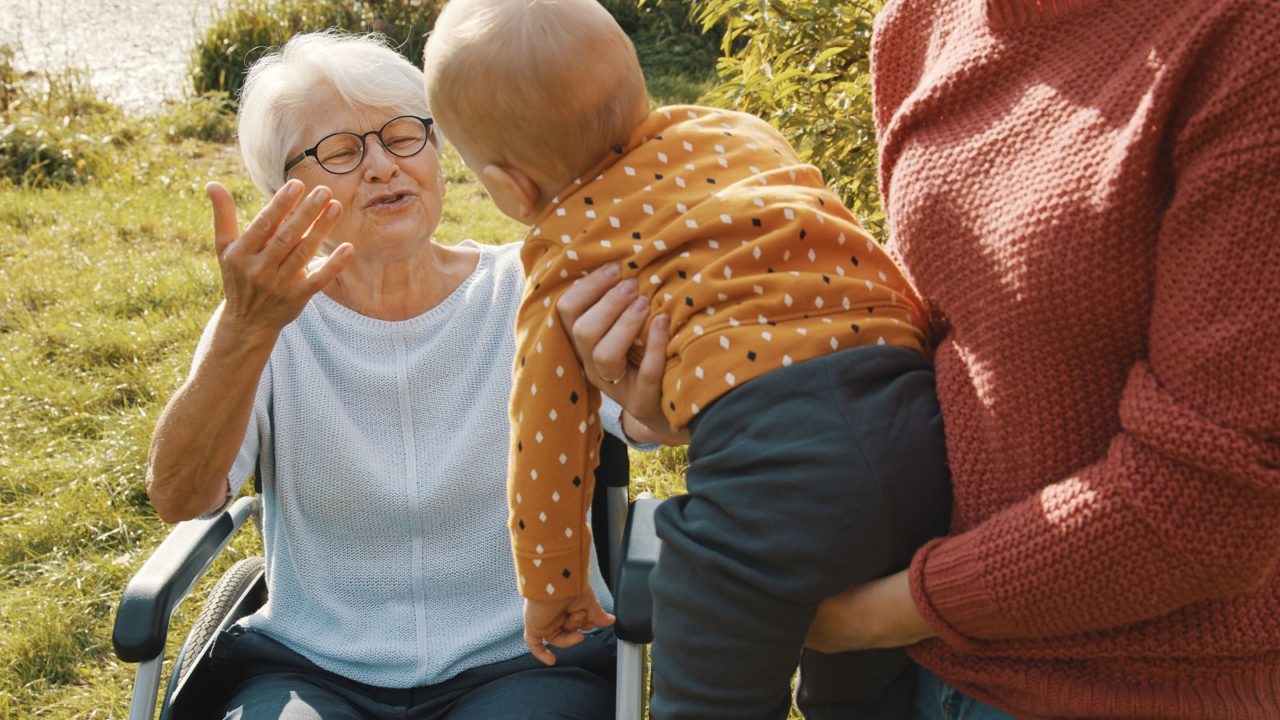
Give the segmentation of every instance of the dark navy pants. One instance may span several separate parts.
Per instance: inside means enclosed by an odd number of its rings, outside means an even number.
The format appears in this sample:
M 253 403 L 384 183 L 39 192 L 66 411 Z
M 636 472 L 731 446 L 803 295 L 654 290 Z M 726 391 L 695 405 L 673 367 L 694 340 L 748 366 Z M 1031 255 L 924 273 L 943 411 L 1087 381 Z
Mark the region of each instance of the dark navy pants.
M 948 531 L 950 491 L 941 421 L 931 364 L 917 352 L 887 345 L 848 350 L 779 369 L 734 389 L 700 413 L 691 425 L 687 494 L 667 501 L 657 510 L 657 532 L 664 544 L 650 584 L 655 598 L 652 715 L 656 720 L 785 718 L 791 702 L 789 683 L 798 664 L 802 667 L 797 703 L 809 718 L 905 718 L 909 712 L 916 671 L 902 649 L 826 655 L 801 648 L 819 602 L 856 584 L 904 569 L 921 543 Z
M 554 649 L 558 665 L 548 668 L 527 652 L 509 660 L 469 669 L 444 682 L 416 688 L 398 689 L 366 685 L 325 670 L 266 635 L 236 626 L 219 636 L 212 651 L 213 663 L 231 692 L 225 711 L 225 720 L 548 720 L 607 720 L 614 717 L 615 643 L 611 628 L 588 634 L 582 643 L 568 650 Z

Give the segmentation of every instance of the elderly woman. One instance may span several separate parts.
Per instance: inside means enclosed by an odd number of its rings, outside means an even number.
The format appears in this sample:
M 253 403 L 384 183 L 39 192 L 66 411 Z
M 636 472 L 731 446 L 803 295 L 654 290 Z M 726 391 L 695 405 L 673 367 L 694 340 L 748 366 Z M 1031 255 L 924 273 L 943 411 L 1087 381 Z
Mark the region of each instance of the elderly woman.
M 604 718 L 612 715 L 612 637 L 608 630 L 591 634 L 547 668 L 526 652 L 506 526 L 505 474 L 514 315 L 523 285 L 517 246 L 439 245 L 430 239 L 442 216 L 443 178 L 420 71 L 372 36 L 302 35 L 253 65 L 241 98 L 239 142 L 252 179 L 272 200 L 242 233 L 230 194 L 216 182 L 209 187 L 225 299 L 205 329 L 189 377 L 165 407 L 151 446 L 148 493 L 160 517 L 172 523 L 221 509 L 257 465 L 263 488 L 263 531 L 269 599 L 264 608 L 218 639 L 214 652 L 229 687 L 228 718 Z M 603 411 L 607 430 L 619 435 L 619 408 L 614 404 Z M 609 594 L 593 564 L 592 585 L 607 604 Z M 627 425 L 640 438 L 645 428 Z

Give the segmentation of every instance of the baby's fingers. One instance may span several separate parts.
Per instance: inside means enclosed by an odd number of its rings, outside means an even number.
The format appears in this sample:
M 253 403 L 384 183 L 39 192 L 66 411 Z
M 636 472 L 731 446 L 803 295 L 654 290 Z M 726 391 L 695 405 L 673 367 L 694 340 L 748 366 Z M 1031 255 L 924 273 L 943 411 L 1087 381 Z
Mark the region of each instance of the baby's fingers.
M 582 633 L 576 630 L 572 631 L 568 631 L 558 630 L 544 639 L 546 643 L 558 648 L 564 649 L 575 646 L 583 641 L 585 637 Z
M 524 635 L 524 639 L 531 652 L 539 661 L 548 666 L 553 666 L 557 663 L 554 654 L 550 651 L 539 637 L 526 631 Z

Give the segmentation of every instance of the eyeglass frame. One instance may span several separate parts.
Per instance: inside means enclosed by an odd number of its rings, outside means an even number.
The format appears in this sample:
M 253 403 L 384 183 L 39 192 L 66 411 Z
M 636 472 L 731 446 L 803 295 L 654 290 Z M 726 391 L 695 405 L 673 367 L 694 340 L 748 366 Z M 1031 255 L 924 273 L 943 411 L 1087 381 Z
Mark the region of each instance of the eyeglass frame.
M 434 122 L 433 118 L 410 115 L 402 115 L 390 119 L 377 129 L 362 133 L 358 133 L 350 131 L 340 131 L 328 134 L 320 139 L 316 144 L 302 152 L 287 162 L 284 167 L 284 174 L 286 178 L 290 171 L 308 157 L 312 157 L 322 169 L 331 174 L 337 175 L 348 174 L 358 169 L 367 153 L 366 148 L 367 140 L 370 135 L 375 136 L 382 147 L 389 153 L 397 157 L 413 157 L 424 150 L 426 145 L 432 143 L 435 137 L 433 128 Z M 350 135 L 359 138 L 361 157 L 352 168 L 344 171 L 336 172 L 325 167 L 318 157 L 317 153 L 319 146 L 329 139 L 339 135 Z M 422 147 L 408 155 L 401 155 L 389 149 L 383 139 L 382 131 L 391 124 L 406 118 L 412 118 L 421 121 L 426 131 L 426 137 Z

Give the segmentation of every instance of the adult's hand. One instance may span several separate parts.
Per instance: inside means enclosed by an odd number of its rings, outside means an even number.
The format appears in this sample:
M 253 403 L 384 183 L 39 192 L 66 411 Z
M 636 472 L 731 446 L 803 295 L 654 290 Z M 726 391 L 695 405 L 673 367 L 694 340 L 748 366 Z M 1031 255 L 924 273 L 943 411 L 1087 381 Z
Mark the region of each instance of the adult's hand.
M 242 233 L 238 228 L 234 199 L 224 186 L 213 181 L 205 187 L 213 208 L 215 243 L 226 302 L 224 312 L 225 318 L 249 332 L 259 332 L 273 336 L 300 314 L 312 295 L 326 287 L 350 262 L 354 250 L 349 243 L 342 243 L 320 263 L 311 264 L 314 254 L 343 211 L 327 187 L 318 186 L 303 198 L 304 184 L 296 179 L 286 182 Z
M 664 314 L 656 316 L 650 324 L 644 354 L 638 366 L 629 362 L 627 352 L 643 330 L 649 311 L 649 299 L 637 295 L 637 284 L 633 278 L 619 282 L 620 268 L 615 262 L 600 268 L 580 280 L 560 297 L 556 307 L 562 323 L 570 329 L 570 336 L 589 381 L 624 408 L 623 428 L 633 440 L 677 445 L 688 443 L 688 431 L 672 431 L 661 409 L 661 385 L 670 333 L 669 318 Z
M 805 643 L 806 647 L 827 653 L 906 646 L 937 635 L 915 607 L 910 591 L 908 570 L 861 584 L 823 601 L 809 629 Z

